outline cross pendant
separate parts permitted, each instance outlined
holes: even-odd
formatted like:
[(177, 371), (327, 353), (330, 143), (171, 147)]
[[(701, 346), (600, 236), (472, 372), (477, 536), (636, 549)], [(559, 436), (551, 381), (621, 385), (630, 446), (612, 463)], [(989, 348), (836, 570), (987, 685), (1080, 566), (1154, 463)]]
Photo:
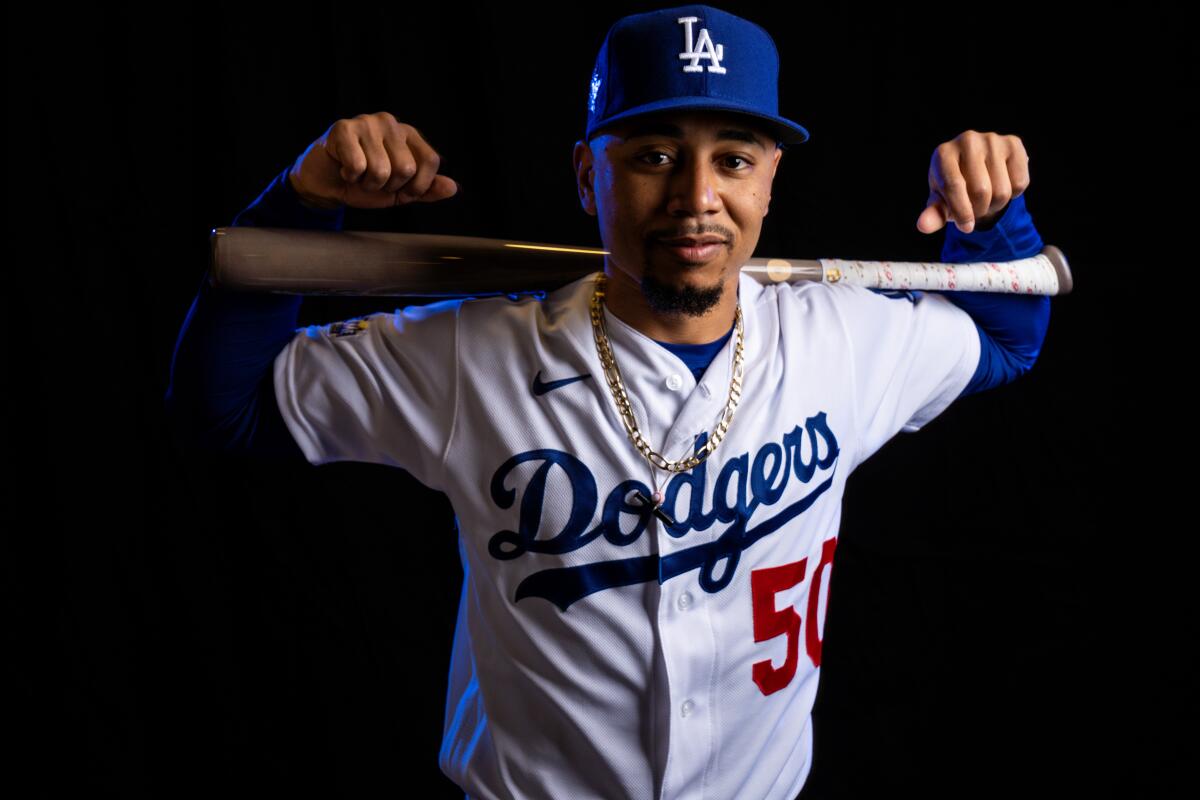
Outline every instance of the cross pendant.
[(635, 495), (641, 505), (655, 515), (662, 521), (670, 525), (676, 525), (674, 521), (665, 511), (661, 506), (661, 502), (655, 503), (649, 498), (644, 495), (640, 490), (636, 490)]

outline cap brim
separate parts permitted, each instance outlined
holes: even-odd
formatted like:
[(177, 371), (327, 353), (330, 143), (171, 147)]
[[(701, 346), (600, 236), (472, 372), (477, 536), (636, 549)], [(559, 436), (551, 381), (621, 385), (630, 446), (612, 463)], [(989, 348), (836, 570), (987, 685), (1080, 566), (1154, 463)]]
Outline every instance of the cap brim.
[(611, 125), (637, 117), (675, 110), (704, 110), (725, 111), (755, 118), (759, 125), (773, 136), (776, 141), (784, 145), (801, 144), (809, 139), (809, 132), (798, 124), (780, 117), (773, 117), (736, 103), (703, 96), (677, 97), (646, 104), (625, 111), (607, 119), (587, 134), (588, 139), (604, 131)]

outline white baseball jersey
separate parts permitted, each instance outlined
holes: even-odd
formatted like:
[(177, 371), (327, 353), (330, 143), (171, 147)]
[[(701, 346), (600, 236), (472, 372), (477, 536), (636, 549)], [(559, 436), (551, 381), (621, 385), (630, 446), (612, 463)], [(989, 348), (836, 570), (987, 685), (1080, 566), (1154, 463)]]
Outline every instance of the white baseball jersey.
[[(455, 512), (464, 577), (449, 679), (440, 767), (470, 798), (795, 798), (810, 772), (813, 748), (811, 715), (818, 684), (823, 629), (846, 478), (898, 431), (914, 431), (943, 411), (965, 388), (980, 358), (980, 342), (972, 317), (939, 294), (888, 296), (855, 286), (807, 283), (764, 286), (745, 273), (737, 286), (744, 317), (744, 390), (728, 433), (714, 453), (687, 473), (655, 472), (627, 436), (598, 356), (588, 310), (597, 271), (547, 294), (452, 299), (300, 330), (275, 360), (273, 377), (282, 417), (311, 464), (350, 460), (397, 466), (447, 496)], [(675, 461), (705, 442), (722, 414), (732, 376), (735, 333), (698, 382), (676, 355), (604, 308), (610, 342), (639, 427), (654, 449)], [(675, 525), (641, 512), (633, 492), (649, 494), (666, 477), (664, 507)]]

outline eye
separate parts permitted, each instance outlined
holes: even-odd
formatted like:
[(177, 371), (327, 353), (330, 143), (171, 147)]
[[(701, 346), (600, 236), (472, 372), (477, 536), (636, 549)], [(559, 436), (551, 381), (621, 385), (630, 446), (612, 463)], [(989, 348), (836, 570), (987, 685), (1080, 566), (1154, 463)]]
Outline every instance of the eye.
[[(730, 155), (722, 159), (726, 165), (730, 167), (733, 171), (747, 171), (753, 167), (753, 162), (744, 156), (736, 155)], [(648, 151), (637, 156), (636, 160), (654, 166), (664, 166), (666, 162), (652, 160), (659, 157), (670, 159), (670, 155), (662, 151)]]
[(638, 159), (653, 166), (657, 166), (661, 165), (661, 162), (653, 163), (645, 160), (648, 158), (652, 158), (656, 156), (661, 156), (668, 157), (667, 154), (661, 151), (649, 151), (651, 152), (644, 153), (638, 156)]

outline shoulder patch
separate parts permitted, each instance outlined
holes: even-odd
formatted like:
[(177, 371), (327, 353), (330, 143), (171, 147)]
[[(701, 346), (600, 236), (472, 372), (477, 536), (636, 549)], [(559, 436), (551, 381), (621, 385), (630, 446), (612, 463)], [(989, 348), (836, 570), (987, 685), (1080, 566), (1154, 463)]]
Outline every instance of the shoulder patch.
[(334, 337), (355, 336), (368, 328), (368, 320), (364, 318), (358, 317), (329, 324), (329, 334)]

